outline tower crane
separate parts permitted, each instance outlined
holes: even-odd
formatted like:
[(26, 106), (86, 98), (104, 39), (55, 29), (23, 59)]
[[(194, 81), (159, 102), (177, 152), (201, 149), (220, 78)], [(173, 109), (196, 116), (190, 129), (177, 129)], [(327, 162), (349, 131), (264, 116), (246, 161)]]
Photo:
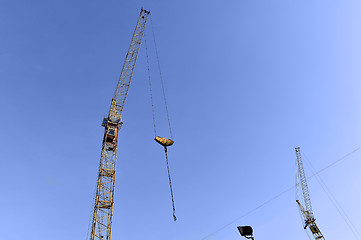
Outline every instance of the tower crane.
[(96, 192), (93, 215), (91, 226), (91, 233), (90, 240), (111, 240), (112, 220), (113, 214), (114, 192), (116, 165), (118, 132), (122, 125), (121, 117), (131, 81), (141, 43), (147, 21), (148, 16), (150, 12), (142, 8), (139, 17), (123, 67), (120, 76), (114, 95), (112, 99), (110, 109), (107, 117), (103, 119), (102, 126), (105, 128), (102, 146)]
[(298, 205), (304, 221), (304, 229), (305, 229), (309, 228), (315, 240), (325, 240), (325, 239), (317, 225), (313, 214), (310, 197), (307, 183), (303, 166), (302, 160), (301, 158), (300, 147), (296, 147), (295, 149), (297, 158), (298, 170), (298, 174), (297, 174), (300, 179), (301, 184), (304, 203), (304, 207), (298, 198), (296, 201)]

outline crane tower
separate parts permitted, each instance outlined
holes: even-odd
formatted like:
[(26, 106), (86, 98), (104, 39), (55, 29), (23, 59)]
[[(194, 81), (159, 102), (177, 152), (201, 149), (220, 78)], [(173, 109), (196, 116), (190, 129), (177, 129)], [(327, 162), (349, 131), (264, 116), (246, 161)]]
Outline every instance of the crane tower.
[(131, 81), (140, 46), (144, 32), (148, 16), (150, 12), (143, 9), (142, 8), (139, 17), (123, 67), (114, 95), (112, 99), (108, 117), (104, 118), (102, 125), (105, 129), (104, 134), (101, 153), (96, 192), (93, 215), (91, 226), (91, 233), (90, 240), (111, 240), (112, 220), (113, 215), (114, 193), (115, 176), (116, 168), (118, 133), (122, 125), (121, 116)]
[(314, 238), (314, 239), (319, 240), (326, 240), (325, 239), (320, 230), (316, 224), (312, 209), (310, 197), (308, 187), (304, 170), (300, 152), (300, 147), (296, 147), (295, 149), (297, 158), (298, 170), (298, 175), (301, 184), (304, 203), (304, 207), (298, 199), (296, 201), (298, 205), (302, 215), (304, 222), (304, 229), (305, 229), (309, 228)]

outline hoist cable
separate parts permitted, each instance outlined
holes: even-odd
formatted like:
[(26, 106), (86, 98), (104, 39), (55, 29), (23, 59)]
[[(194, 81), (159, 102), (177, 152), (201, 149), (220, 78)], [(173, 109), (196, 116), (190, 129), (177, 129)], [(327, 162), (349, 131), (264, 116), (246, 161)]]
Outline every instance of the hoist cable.
[(154, 108), (153, 97), (151, 81), (150, 71), (149, 62), (148, 48), (147, 46), (146, 35), (144, 32), (145, 37), (144, 38), (145, 42), (146, 54), (147, 67), (148, 79), (150, 92), (150, 96), (152, 109), (153, 122), (154, 132), (155, 137), (157, 136), (156, 131), (155, 113)]
[[(215, 234), (226, 228), (235, 222), (243, 218), (252, 213), (271, 202), (275, 200), (284, 194), (288, 192), (296, 187), (296, 183), (295, 185), (286, 189), (285, 190), (266, 201), (261, 204), (258, 206), (247, 212), (241, 216), (235, 219), (222, 227), (210, 234), (201, 239), (204, 240), (205, 240)], [(325, 170), (339, 162), (345, 159), (349, 156), (358, 151), (361, 149), (361, 146), (357, 148), (346, 154), (345, 155), (326, 166), (313, 174), (310, 176), (306, 178), (309, 179), (313, 177), (321, 172), (325, 171)]]
[[(165, 92), (164, 83), (161, 70), (158, 52), (157, 47), (152, 20), (152, 18), (151, 17), (151, 22), (153, 37), (154, 44), (158, 67), (162, 89), (165, 107), (166, 112), (167, 116), (170, 135), (171, 139), (173, 139), (173, 137), (171, 127), (170, 120), (167, 103)], [(152, 109), (153, 119), (154, 131), (155, 137), (157, 137), (156, 130), (156, 126), (155, 115), (153, 99), (152, 87), (150, 74), (149, 59), (147, 42), (145, 37), (146, 56), (147, 62), (148, 81), (149, 81), (150, 94)], [(175, 205), (174, 201), (172, 185), (168, 159), (167, 151), (167, 147), (165, 145), (164, 147), (168, 176), (172, 203), (173, 213), (173, 218), (175, 222), (177, 219), (175, 213)]]
[(170, 118), (169, 116), (167, 102), (165, 92), (164, 83), (161, 70), (159, 58), (157, 46), (156, 41), (153, 24), (152, 17), (151, 13), (150, 15), (151, 25), (152, 30), (153, 38), (155, 49), (158, 66), (159, 73), (160, 75), (160, 79), (163, 93), (164, 103), (165, 101), (165, 106), (168, 122), (171, 139), (173, 139), (172, 131), (171, 129)]
[(173, 195), (172, 185), (170, 172), (168, 160), (167, 151), (167, 147), (164, 147), (165, 154), (166, 158), (166, 162), (168, 174), (170, 189), (172, 203), (173, 211), (173, 218), (175, 222), (177, 219), (175, 215), (175, 205)]

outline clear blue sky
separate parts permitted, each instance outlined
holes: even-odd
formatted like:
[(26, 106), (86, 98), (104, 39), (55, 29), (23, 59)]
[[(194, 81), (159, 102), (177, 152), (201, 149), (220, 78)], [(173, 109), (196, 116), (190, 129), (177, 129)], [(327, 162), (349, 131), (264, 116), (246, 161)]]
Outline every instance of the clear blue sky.
[[(306, 239), (292, 190), (247, 216), (238, 218), (293, 185), (296, 172), (294, 146), (300, 146), (317, 171), (361, 145), (361, 80), (361, 2), (354, 0), (315, 0), (291, 1), (287, 0), (171, 1), (117, 1), (53, 0), (13, 1), (0, 0), (0, 119), (1, 199), (0, 238), (8, 240), (36, 239), (41, 240), (73, 240), (86, 239), (100, 154), (103, 129), (100, 125), (103, 117), (108, 112), (110, 103), (141, 7), (151, 11), (166, 89), (175, 143), (169, 152), (178, 222), (172, 221), (168, 181), (163, 151), (153, 140), (152, 120), (143, 44), (141, 49), (123, 116), (124, 125), (119, 136), (118, 158), (112, 239), (197, 240), (240, 240), (236, 225), (253, 225), (257, 240)], [(320, 175), (357, 228), (361, 231), (360, 151), (324, 171)], [(326, 239), (355, 239), (315, 179), (309, 179), (311, 198), (317, 222)], [(168, 135), (161, 106), (159, 79), (153, 77), (160, 135)], [(146, 33), (150, 43), (151, 29), (148, 24)], [(306, 165), (306, 175), (312, 174)], [(155, 69), (154, 53), (151, 59)], [(229, 226), (217, 231), (233, 221)]]

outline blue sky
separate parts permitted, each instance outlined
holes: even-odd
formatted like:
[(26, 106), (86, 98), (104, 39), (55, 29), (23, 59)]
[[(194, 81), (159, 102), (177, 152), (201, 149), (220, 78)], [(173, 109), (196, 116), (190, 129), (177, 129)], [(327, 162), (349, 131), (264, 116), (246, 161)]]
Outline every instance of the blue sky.
[[(169, 152), (178, 222), (172, 222), (170, 195), (163, 149), (153, 141), (153, 127), (146, 70), (145, 48), (142, 44), (123, 116), (124, 125), (119, 136), (117, 171), (112, 239), (240, 240), (236, 225), (252, 225), (257, 239), (306, 239), (295, 201), (295, 191), (290, 191), (246, 216), (241, 216), (294, 185), (296, 171), (294, 147), (299, 145), (316, 170), (320, 170), (361, 145), (360, 82), (361, 47), (360, 20), (361, 3), (355, 0), (315, 1), (257, 0), (251, 1), (233, 0), (220, 2), (210, 1), (72, 1), (36, 0), (32, 1), (2, 0), (0, 4), (0, 126), (1, 186), (2, 190), (0, 230), (2, 238), (9, 240), (28, 239), (86, 239), (100, 154), (103, 129), (100, 125), (103, 117), (108, 112), (110, 103), (141, 7), (151, 11), (166, 90), (175, 143)], [(357, 228), (361, 231), (360, 150), (321, 173), (321, 177)], [(309, 182), (311, 199), (318, 225), (327, 239), (355, 239), (314, 177)], [(159, 134), (167, 136), (167, 126), (162, 105), (153, 48), (149, 46)], [(146, 36), (151, 46), (151, 29), (148, 23)], [(305, 165), (307, 176), (312, 171)]]

